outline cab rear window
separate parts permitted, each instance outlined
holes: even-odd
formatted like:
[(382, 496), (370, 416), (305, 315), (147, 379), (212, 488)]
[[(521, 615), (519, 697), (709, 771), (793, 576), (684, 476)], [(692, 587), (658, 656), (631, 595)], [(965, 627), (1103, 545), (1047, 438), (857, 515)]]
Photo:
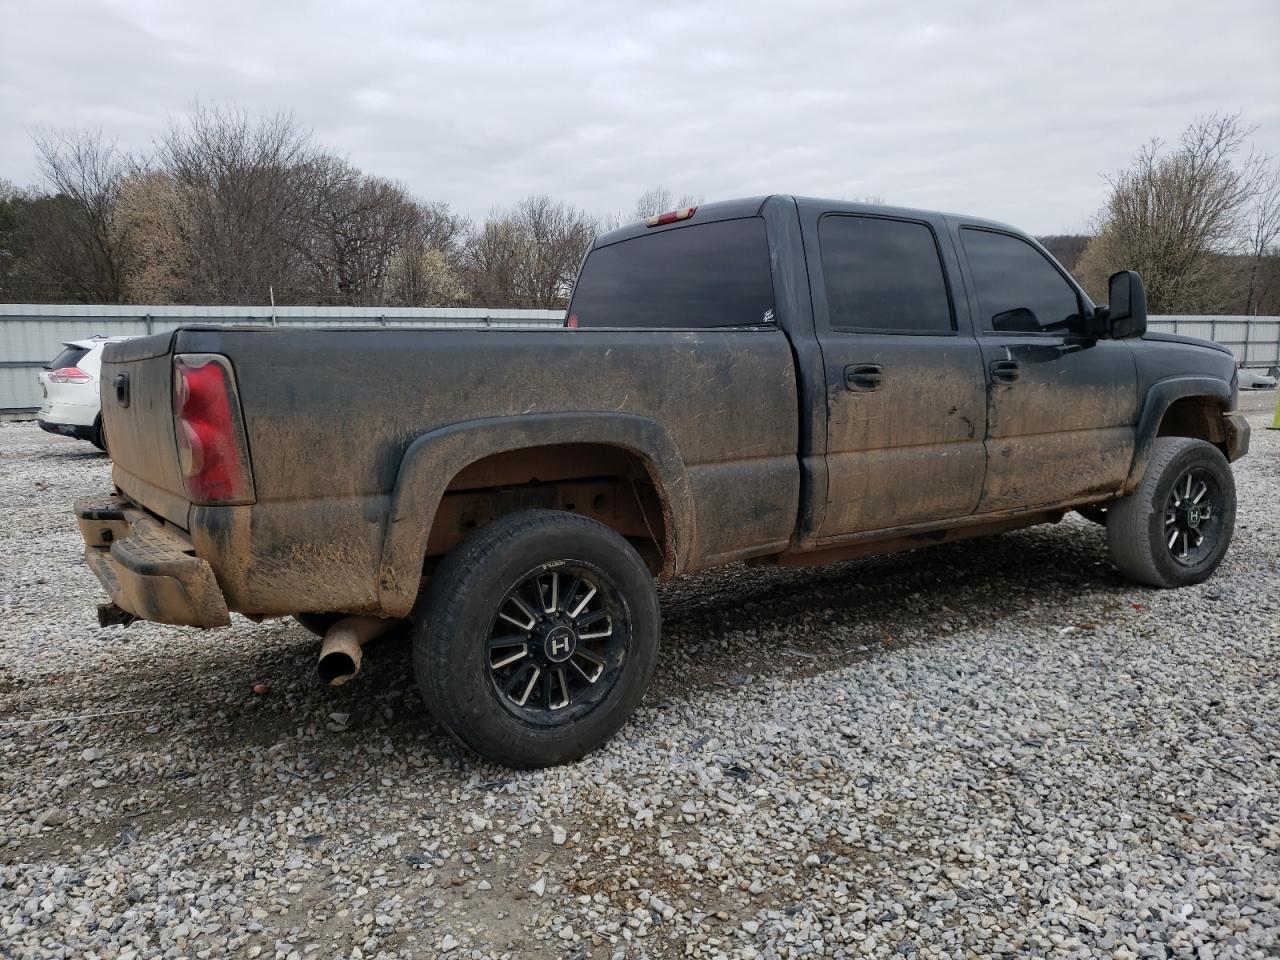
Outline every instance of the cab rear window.
[(757, 216), (670, 229), (615, 243), (590, 252), (574, 290), (569, 312), (578, 327), (647, 328), (705, 328), (751, 326), (773, 322), (773, 291), (764, 221)]

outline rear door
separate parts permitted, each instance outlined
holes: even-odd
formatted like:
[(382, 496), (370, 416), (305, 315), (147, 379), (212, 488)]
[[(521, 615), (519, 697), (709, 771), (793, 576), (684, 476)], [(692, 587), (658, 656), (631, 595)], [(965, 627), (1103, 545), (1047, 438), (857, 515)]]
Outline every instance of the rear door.
[(828, 212), (804, 218), (806, 248), (820, 253), (809, 257), (810, 283), (826, 381), (828, 490), (825, 512), (817, 534), (819, 540), (836, 539), (861, 532), (964, 516), (974, 511), (981, 493), (985, 463), (986, 398), (981, 351), (971, 332), (963, 299), (958, 306), (943, 263), (955, 268), (955, 256), (940, 222), (857, 212)]
[(970, 298), (990, 388), (987, 431), (988, 469), (979, 511), (983, 513), (1104, 495), (1118, 489), (1125, 480), (1133, 454), (1138, 405), (1135, 363), (1126, 342), (1084, 337), (1082, 316), (1092, 308), (1058, 265), (1028, 239), (985, 226), (956, 224), (956, 235), (966, 263)]

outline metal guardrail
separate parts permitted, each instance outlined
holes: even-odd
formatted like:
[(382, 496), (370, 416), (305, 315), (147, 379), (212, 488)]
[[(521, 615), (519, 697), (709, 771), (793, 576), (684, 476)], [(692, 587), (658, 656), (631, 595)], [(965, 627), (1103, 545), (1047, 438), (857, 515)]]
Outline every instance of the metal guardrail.
[(1239, 366), (1264, 370), (1280, 366), (1280, 317), (1191, 315), (1163, 315), (1149, 317), (1149, 329), (1212, 340), (1232, 350)]
[(37, 374), (62, 348), (63, 342), (96, 336), (138, 336), (168, 331), (185, 324), (202, 323), (264, 325), (301, 328), (382, 326), (409, 329), (464, 328), (519, 328), (558, 327), (563, 323), (564, 311), (485, 308), (392, 308), (304, 307), (177, 306), (0, 304), (0, 418), (26, 417), (39, 408), (40, 396)]
[[(0, 416), (28, 415), (39, 407), (38, 371), (60, 351), (63, 342), (95, 336), (130, 336), (161, 332), (192, 323), (246, 324), (303, 327), (377, 326), (424, 329), (458, 327), (532, 328), (561, 325), (563, 311), (471, 308), (268, 307), (0, 304)], [(1151, 316), (1150, 329), (1212, 339), (1231, 349), (1240, 366), (1264, 369), (1280, 366), (1280, 317), (1212, 316), (1168, 316)]]

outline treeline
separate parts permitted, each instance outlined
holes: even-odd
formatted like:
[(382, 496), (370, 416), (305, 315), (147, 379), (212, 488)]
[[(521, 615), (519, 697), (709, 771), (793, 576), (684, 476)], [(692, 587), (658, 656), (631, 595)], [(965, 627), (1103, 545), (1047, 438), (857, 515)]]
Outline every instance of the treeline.
[[(621, 217), (599, 217), (545, 196), (531, 196), (507, 210), (495, 210), (479, 225), (451, 211), (447, 203), (417, 199), (401, 184), (365, 173), (320, 146), (287, 115), (255, 118), (241, 111), (200, 106), (184, 121), (172, 124), (147, 157), (125, 154), (99, 134), (38, 134), (35, 139), (44, 185), (27, 191), (0, 183), (0, 301), (29, 302), (264, 304), (273, 296), (277, 304), (421, 306), (481, 305), (544, 308), (563, 306), (586, 246), (597, 233), (618, 223)], [(635, 216), (659, 212), (672, 197), (659, 187), (638, 199)]]
[[(265, 304), (271, 298), (282, 305), (563, 307), (583, 253), (593, 236), (622, 222), (698, 202), (658, 187), (643, 194), (629, 213), (599, 216), (545, 196), (531, 196), (509, 209), (492, 211), (479, 225), (453, 212), (446, 202), (416, 198), (402, 184), (363, 172), (319, 145), (287, 115), (253, 117), (242, 111), (197, 106), (183, 121), (174, 122), (146, 156), (126, 155), (99, 134), (38, 134), (35, 142), (44, 184), (26, 191), (0, 182), (0, 302), (33, 302)], [(1092, 224), (1093, 234), (1045, 237), (1041, 240), (1101, 303), (1108, 275), (1121, 268), (1142, 273), (1152, 313), (1280, 313), (1280, 166), (1248, 148), (1251, 132), (1236, 114), (1197, 119), (1172, 147), (1154, 140), (1139, 151), (1131, 167), (1110, 178), (1107, 202)]]

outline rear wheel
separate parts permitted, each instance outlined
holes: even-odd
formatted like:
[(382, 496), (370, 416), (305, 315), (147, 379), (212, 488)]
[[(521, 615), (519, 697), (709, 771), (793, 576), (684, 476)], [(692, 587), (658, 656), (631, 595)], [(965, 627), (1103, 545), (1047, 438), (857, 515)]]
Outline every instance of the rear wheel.
[(454, 737), (486, 758), (514, 767), (539, 767), (574, 760), (602, 745), (619, 729), (640, 702), (656, 667), (661, 622), (652, 576), (635, 549), (613, 530), (595, 521), (567, 512), (538, 510), (510, 515), (487, 525), (449, 554), (435, 571), (415, 611), (413, 630), (415, 672), (430, 711)]
[(105, 430), (101, 415), (96, 418), (93, 428), (90, 442), (99, 449), (104, 452), (108, 452)]
[(1177, 587), (1198, 583), (1208, 578), (1224, 558), (1233, 533), (1236, 508), (1234, 480), (1229, 465), (1220, 451), (1207, 442), (1191, 438), (1165, 437), (1155, 439), (1144, 479), (1135, 491), (1109, 505), (1107, 531), (1110, 556), (1122, 573), (1137, 582), (1158, 587)]

